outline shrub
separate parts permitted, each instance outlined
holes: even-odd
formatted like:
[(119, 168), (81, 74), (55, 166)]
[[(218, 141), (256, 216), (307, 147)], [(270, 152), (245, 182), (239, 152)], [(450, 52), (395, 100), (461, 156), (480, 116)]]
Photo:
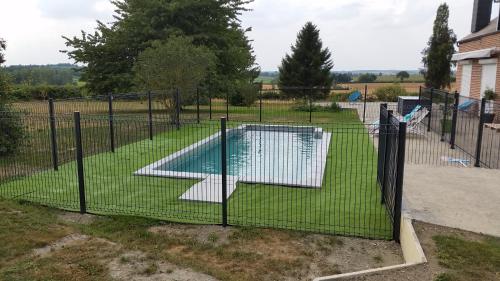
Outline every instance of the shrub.
[(346, 102), (348, 101), (348, 97), (355, 91), (352, 91), (348, 93), (333, 93), (333, 101), (336, 102)]
[(258, 88), (256, 85), (252, 84), (242, 84), (237, 87), (237, 88), (234, 94), (230, 95), (229, 100), (230, 105), (237, 106), (249, 106), (253, 105), (258, 98), (259, 97), (259, 93)]
[(44, 100), (48, 98), (53, 98), (58, 99), (80, 97), (84, 97), (84, 91), (80, 87), (72, 85), (60, 86), (51, 86), (47, 85), (33, 86), (28, 86), (23, 85), (19, 86), (14, 86), (10, 94), (10, 98), (17, 100)]
[(21, 121), (19, 114), (15, 112), (6, 104), (0, 103), (0, 157), (7, 156), (14, 154), (19, 148), (25, 135), (24, 128)]
[(303, 112), (310, 112), (308, 111), (317, 112), (338, 112), (342, 110), (341, 106), (336, 103), (337, 102), (332, 102), (329, 106), (325, 106), (315, 105), (316, 104), (310, 105), (309, 103), (305, 102), (299, 102), (293, 106), (293, 110)]
[(497, 98), (497, 94), (491, 89), (486, 89), (488, 90), (485, 90), (484, 94), (484, 98), (487, 100), (495, 100)]
[(373, 94), (376, 96), (379, 101), (393, 102), (397, 101), (399, 95), (400, 96), (404, 96), (408, 95), (408, 92), (402, 87), (398, 84), (393, 84), (395, 85), (391, 85), (382, 87), (376, 89)]

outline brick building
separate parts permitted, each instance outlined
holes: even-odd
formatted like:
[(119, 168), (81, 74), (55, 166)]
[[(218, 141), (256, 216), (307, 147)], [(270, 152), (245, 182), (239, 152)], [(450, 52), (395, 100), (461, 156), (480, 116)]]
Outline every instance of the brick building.
[(485, 90), (490, 89), (494, 90), (497, 94), (497, 101), (499, 101), (500, 87), (500, 22), (498, 17), (492, 20), (491, 19), (493, 0), (474, 0), (472, 27), (472, 33), (459, 41), (459, 52), (453, 56), (453, 60), (457, 62), (457, 89), (461, 95), (473, 98), (483, 98)]

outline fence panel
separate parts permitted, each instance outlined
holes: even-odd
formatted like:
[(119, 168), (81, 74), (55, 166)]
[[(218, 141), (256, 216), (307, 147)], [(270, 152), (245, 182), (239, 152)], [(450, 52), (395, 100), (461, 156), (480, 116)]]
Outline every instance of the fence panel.
[(381, 192), (377, 184), (377, 151), (374, 141), (374, 134), (368, 132), (362, 124), (317, 124), (313, 126), (296, 126), (284, 123), (280, 124), (243, 126), (230, 121), (231, 130), (228, 134), (228, 166), (230, 178), (239, 182), (238, 186), (228, 201), (229, 224), (247, 226), (259, 226), (367, 237), (388, 239), (392, 237), (392, 227), (389, 215), (384, 206), (380, 204)]
[[(58, 129), (57, 134), (59, 167), (57, 172), (53, 167), (51, 136), (49, 128), (50, 120), (46, 114), (40, 115), (21, 115), (7, 121), (17, 123), (24, 128), (24, 139), (20, 142), (20, 146), (14, 153), (0, 156), (0, 197), (31, 201), (51, 206), (73, 210), (78, 210), (79, 201), (78, 196), (78, 186), (74, 183), (76, 179), (76, 170), (74, 165), (68, 164), (75, 160), (75, 145), (73, 119), (71, 115), (56, 116), (54, 121)], [(59, 187), (65, 187), (59, 192), (52, 192)]]

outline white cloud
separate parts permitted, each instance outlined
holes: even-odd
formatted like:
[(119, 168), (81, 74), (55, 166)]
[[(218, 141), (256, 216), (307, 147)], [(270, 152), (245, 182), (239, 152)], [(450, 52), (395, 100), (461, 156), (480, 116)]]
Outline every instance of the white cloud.
[[(285, 53), (290, 51), (290, 47), (295, 41), (297, 33), (306, 21), (313, 21), (321, 30), (324, 45), (332, 49), (336, 70), (365, 69), (414, 69), (420, 67), (421, 53), (431, 33), (436, 10), (441, 1), (430, 0), (257, 0), (249, 6), (254, 10), (244, 14), (242, 18), (244, 27), (254, 27), (249, 35), (252, 39), (258, 62), (264, 70), (276, 69)], [(0, 35), (8, 41), (7, 64), (39, 64), (63, 62), (68, 61), (66, 55), (58, 52), (65, 47), (62, 35), (71, 36), (80, 34), (80, 30), (92, 31), (96, 27), (95, 19), (107, 22), (112, 21), (113, 7), (108, 0), (1, 0)], [(447, 0), (450, 7), (450, 24), (460, 39), (469, 33), (472, 13), (472, 0)], [(494, 9), (494, 14), (498, 13), (498, 4)]]
[(68, 20), (73, 20), (82, 18), (87, 19), (92, 19), (105, 17), (113, 11), (113, 5), (107, 0), (38, 0), (37, 5), (42, 15), (42, 16), (55, 19)]

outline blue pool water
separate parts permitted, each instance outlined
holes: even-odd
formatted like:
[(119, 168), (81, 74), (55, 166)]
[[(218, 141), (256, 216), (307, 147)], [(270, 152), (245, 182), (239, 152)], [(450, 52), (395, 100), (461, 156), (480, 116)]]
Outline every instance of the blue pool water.
[[(306, 130), (300, 129), (276, 130), (237, 129), (228, 131), (227, 146), (228, 175), (243, 177), (249, 182), (278, 183), (303, 185), (305, 181), (321, 181), (330, 139), (329, 134), (322, 134), (318, 136), (313, 129)], [(211, 174), (221, 174), (221, 155), (220, 136), (200, 145), (172, 160), (156, 168), (156, 170), (165, 171)]]

